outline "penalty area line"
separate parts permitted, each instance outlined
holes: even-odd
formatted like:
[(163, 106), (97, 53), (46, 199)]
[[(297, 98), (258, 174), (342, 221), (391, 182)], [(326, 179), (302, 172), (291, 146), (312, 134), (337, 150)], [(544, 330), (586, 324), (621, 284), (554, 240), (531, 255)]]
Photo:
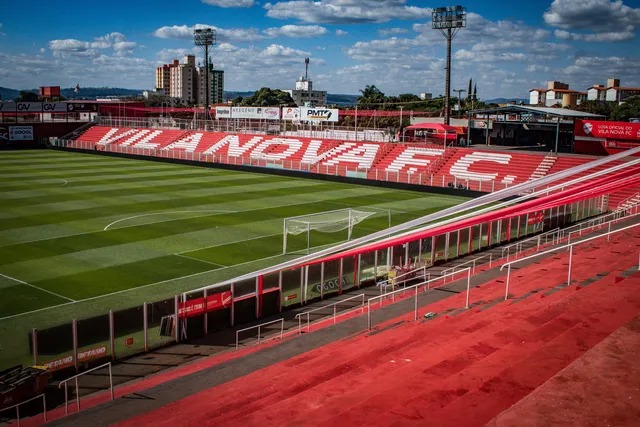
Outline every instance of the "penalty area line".
[(182, 257), (188, 259), (205, 263), (222, 268), (229, 267), (227, 266), (208, 261), (193, 257), (192, 257), (178, 253), (175, 253), (172, 255)]
[(62, 299), (66, 300), (70, 302), (76, 302), (76, 301), (72, 299), (56, 293), (42, 288), (31, 284), (13, 277), (0, 273), (0, 276), (4, 277), (15, 282), (31, 287), (38, 290), (55, 296)]

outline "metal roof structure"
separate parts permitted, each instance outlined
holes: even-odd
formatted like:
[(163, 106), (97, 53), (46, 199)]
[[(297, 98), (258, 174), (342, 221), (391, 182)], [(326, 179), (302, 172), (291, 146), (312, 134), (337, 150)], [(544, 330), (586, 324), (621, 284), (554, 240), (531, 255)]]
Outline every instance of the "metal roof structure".
[(606, 117), (602, 115), (562, 108), (543, 107), (535, 106), (528, 106), (522, 105), (510, 104), (502, 107), (488, 108), (469, 111), (472, 114), (483, 114), (514, 113), (527, 113), (569, 119), (598, 118)]

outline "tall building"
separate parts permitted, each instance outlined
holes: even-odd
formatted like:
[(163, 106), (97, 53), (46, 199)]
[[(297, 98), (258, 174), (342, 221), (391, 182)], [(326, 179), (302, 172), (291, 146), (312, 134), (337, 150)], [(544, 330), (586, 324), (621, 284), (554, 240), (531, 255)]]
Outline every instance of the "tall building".
[(175, 60), (170, 64), (165, 64), (161, 66), (156, 68), (156, 82), (155, 87), (156, 91), (164, 90), (164, 91), (168, 96), (170, 84), (170, 69), (179, 66), (179, 60)]
[(313, 86), (312, 81), (308, 79), (308, 70), (309, 58), (305, 58), (305, 76), (301, 76), (296, 82), (295, 89), (291, 90), (283, 90), (289, 93), (297, 106), (325, 106), (327, 101), (327, 91), (319, 91), (313, 90)]
[[(194, 55), (186, 55), (182, 64), (177, 59), (171, 63), (156, 68), (156, 92), (163, 92), (168, 96), (184, 103), (204, 104), (206, 93), (206, 78), (205, 67), (196, 67), (196, 60)], [(210, 95), (209, 104), (222, 103), (224, 96), (224, 72), (220, 70), (213, 70), (212, 64), (209, 75), (210, 83)]]
[[(213, 69), (213, 64), (210, 64), (209, 79), (209, 105), (223, 103), (224, 101), (224, 71)], [(206, 78), (205, 67), (198, 67), (197, 72), (197, 84), (198, 90), (197, 103), (204, 105), (206, 94)]]

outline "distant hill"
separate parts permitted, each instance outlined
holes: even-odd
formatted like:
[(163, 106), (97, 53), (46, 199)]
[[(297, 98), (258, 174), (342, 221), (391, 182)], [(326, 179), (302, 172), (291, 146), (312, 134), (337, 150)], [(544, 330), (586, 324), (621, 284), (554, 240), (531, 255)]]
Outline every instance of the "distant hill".
[(12, 100), (16, 98), (19, 94), (19, 91), (17, 90), (12, 89), (8, 88), (0, 87), (0, 99), (5, 100)]

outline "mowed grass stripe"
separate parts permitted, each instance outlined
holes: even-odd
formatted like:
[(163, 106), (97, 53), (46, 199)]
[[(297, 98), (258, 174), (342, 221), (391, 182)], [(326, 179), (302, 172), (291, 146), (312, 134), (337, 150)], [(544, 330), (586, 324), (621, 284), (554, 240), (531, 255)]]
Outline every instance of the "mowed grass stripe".
[(106, 174), (109, 173), (119, 173), (123, 174), (132, 173), (136, 173), (142, 170), (162, 170), (171, 171), (183, 166), (152, 162), (134, 162), (130, 164), (116, 165), (111, 164), (96, 168), (92, 165), (76, 166), (72, 168), (68, 167), (61, 167), (56, 170), (42, 170), (31, 173), (24, 170), (27, 168), (22, 168), (18, 171), (14, 172), (3, 172), (3, 168), (0, 168), (0, 179), (5, 180), (14, 180), (29, 179), (34, 176), (45, 177), (49, 177), (53, 176), (57, 177), (63, 174), (73, 177), (81, 177), (94, 174), (98, 172)]
[(35, 310), (47, 307), (68, 303), (69, 301), (46, 292), (30, 287), (23, 285), (17, 285), (13, 286), (0, 288), (0, 317), (3, 317), (18, 314), (24, 311), (26, 306), (30, 310)]
[[(48, 188), (40, 190), (24, 190), (12, 192), (14, 195), (20, 192), (20, 197), (7, 198), (2, 202), (6, 206), (26, 206), (54, 202), (58, 203), (67, 201), (84, 200), (95, 197), (108, 198), (132, 196), (141, 193), (150, 194), (167, 192), (165, 193), (181, 194), (201, 188), (214, 187), (218, 188), (237, 185), (250, 185), (254, 183), (288, 182), (284, 179), (277, 179), (263, 176), (251, 177), (224, 177), (218, 180), (211, 176), (190, 176), (185, 180), (181, 181), (180, 177), (170, 176), (163, 177), (159, 176), (152, 180), (147, 177), (138, 183), (133, 179), (128, 182), (115, 185), (111, 184), (101, 185), (97, 183), (93, 186), (83, 186), (77, 189), (71, 186)], [(27, 192), (31, 193), (27, 198)]]
[(216, 269), (216, 267), (208, 263), (193, 259), (171, 255), (130, 263), (64, 276), (63, 281), (59, 278), (39, 281), (32, 283), (36, 286), (78, 300), (89, 298), (162, 281), (166, 279), (180, 277)]
[[(217, 187), (213, 186), (175, 192), (148, 192), (129, 194), (111, 198), (92, 198), (88, 196), (87, 200), (61, 202), (47, 205), (34, 205), (30, 215), (18, 216), (3, 219), (0, 223), (0, 230), (37, 225), (60, 223), (82, 219), (89, 219), (98, 216), (125, 215), (134, 215), (146, 212), (156, 212), (170, 210), (183, 210), (195, 206), (209, 203), (219, 197), (224, 197), (228, 199), (233, 195), (233, 201), (239, 201), (253, 199), (272, 194), (277, 195), (295, 194), (296, 191), (310, 191), (312, 187), (318, 191), (334, 189), (331, 185), (311, 181), (305, 182), (297, 182), (295, 187), (285, 181), (273, 183), (269, 182), (248, 184), (244, 180), (241, 185), (233, 185)], [(56, 210), (55, 207), (62, 207), (66, 205), (75, 206), (74, 210), (64, 211)], [(8, 206), (3, 207), (15, 214), (17, 211)], [(54, 215), (42, 215), (53, 211), (57, 213)], [(52, 204), (55, 209), (48, 209)], [(19, 208), (17, 212), (23, 211)]]
[[(138, 241), (202, 230), (215, 226), (237, 226), (251, 223), (258, 219), (262, 221), (269, 219), (276, 219), (313, 213), (330, 210), (336, 205), (341, 206), (364, 206), (372, 204), (369, 194), (358, 197), (348, 197), (330, 201), (304, 203), (282, 207), (274, 207), (227, 214), (217, 214), (210, 217), (191, 218), (187, 221), (183, 220), (169, 221), (153, 224), (153, 226), (140, 226), (117, 229), (69, 237), (15, 245), (0, 247), (0, 265), (8, 264), (41, 258), (45, 258), (54, 254), (68, 253), (116, 245), (122, 242)], [(375, 197), (387, 196), (396, 201), (416, 196), (406, 192), (388, 191)], [(280, 194), (285, 202), (290, 189), (280, 189), (272, 191), (268, 194), (272, 197)]]
[(101, 191), (101, 185), (106, 189), (114, 189), (118, 186), (133, 186), (137, 183), (144, 184), (151, 186), (157, 185), (156, 181), (162, 182), (166, 180), (175, 179), (201, 179), (208, 176), (205, 172), (198, 168), (191, 170), (159, 171), (143, 172), (132, 174), (113, 175), (115, 174), (85, 176), (81, 178), (76, 177), (42, 178), (34, 177), (29, 180), (21, 180), (9, 182), (6, 181), (2, 191), (5, 192), (31, 190), (36, 190), (40, 191), (47, 190), (47, 185), (53, 187), (60, 186), (61, 179), (67, 182), (64, 191), (84, 191), (86, 190), (94, 192)]

